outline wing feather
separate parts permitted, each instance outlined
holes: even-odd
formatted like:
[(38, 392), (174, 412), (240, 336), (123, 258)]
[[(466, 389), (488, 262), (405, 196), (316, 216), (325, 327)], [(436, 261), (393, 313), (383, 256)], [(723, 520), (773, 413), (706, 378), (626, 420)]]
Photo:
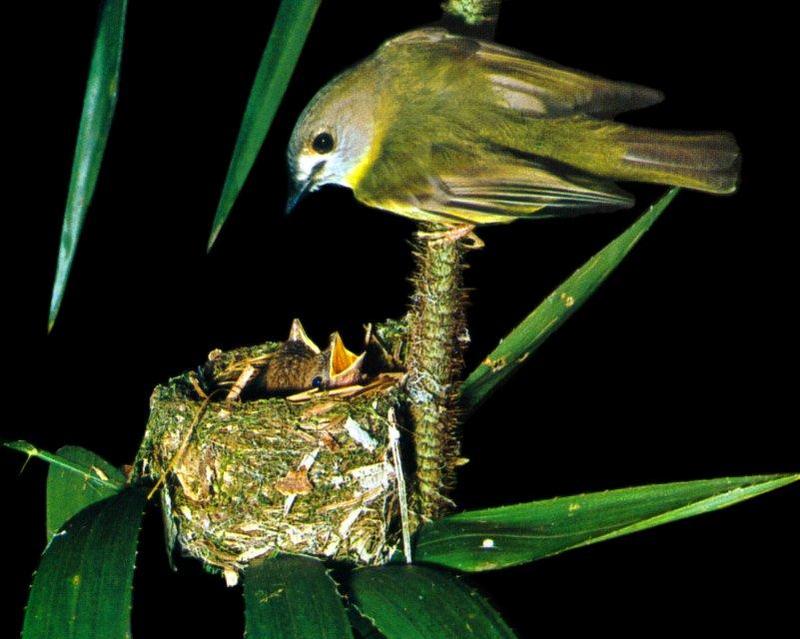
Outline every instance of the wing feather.
[(663, 94), (656, 90), (634, 84), (609, 80), (587, 73), (571, 69), (512, 48), (485, 41), (453, 34), (443, 29), (434, 27), (418, 29), (401, 35), (387, 42), (384, 46), (389, 48), (398, 46), (419, 47), (422, 54), (434, 47), (446, 50), (447, 55), (462, 61), (472, 60), (490, 81), (495, 92), (506, 106), (522, 113), (542, 117), (554, 117), (578, 113), (602, 117), (611, 117), (619, 113), (653, 105), (663, 100)]
[(422, 211), (464, 221), (483, 224), (509, 222), (516, 218), (532, 216), (545, 218), (596, 211), (605, 211), (631, 207), (634, 202), (632, 197), (610, 182), (580, 174), (556, 175), (549, 168), (537, 166), (532, 162), (525, 162), (505, 156), (502, 163), (494, 162), (460, 171), (445, 171), (436, 179), (432, 180), (424, 195), (416, 194), (417, 205)]
[(488, 74), (496, 93), (503, 97), (511, 108), (531, 115), (548, 116), (560, 116), (577, 113), (583, 113), (596, 116), (610, 117), (622, 112), (647, 107), (663, 100), (663, 94), (656, 90), (633, 84), (608, 80), (600, 77), (570, 69), (511, 48), (481, 41), (474, 55)]

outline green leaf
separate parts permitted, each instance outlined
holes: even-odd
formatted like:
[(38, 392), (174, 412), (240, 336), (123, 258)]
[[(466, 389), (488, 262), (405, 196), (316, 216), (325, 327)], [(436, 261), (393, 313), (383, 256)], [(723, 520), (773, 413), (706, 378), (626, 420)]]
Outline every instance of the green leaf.
[(465, 412), (470, 413), (491, 395), (545, 340), (593, 294), (598, 287), (619, 264), (638, 241), (673, 200), (679, 189), (672, 188), (625, 231), (596, 254), (567, 279), (510, 333), (503, 339), (498, 347), (468, 376), (461, 389), (461, 403)]
[(146, 499), (144, 488), (137, 487), (124, 490), (116, 495), (91, 505), (72, 518), (50, 542), (44, 553), (32, 585), (23, 627), (22, 639), (131, 639), (130, 623), (132, 582), (139, 529)]
[(416, 562), (431, 563), (465, 571), (483, 571), (513, 566), (674, 521), (720, 509), (800, 480), (800, 474), (738, 477), (651, 485), (460, 513), (423, 526), (417, 534), (413, 557)]
[(91, 504), (116, 494), (125, 483), (125, 478), (122, 472), (91, 451), (76, 446), (65, 446), (56, 451), (59, 457), (80, 465), (96, 476), (116, 483), (120, 487), (92, 482), (70, 469), (58, 466), (50, 466), (47, 482), (47, 536), (48, 540), (73, 516)]
[(406, 565), (363, 568), (352, 572), (349, 584), (353, 603), (361, 613), (372, 621), (379, 631), (389, 639), (428, 639), (432, 637), (460, 639), (467, 637), (486, 638), (511, 638), (515, 636), (496, 611), (476, 592), (448, 573), (420, 566)]
[(81, 477), (85, 481), (102, 488), (115, 492), (119, 491), (125, 484), (124, 480), (120, 481), (118, 475), (109, 475), (105, 478), (89, 465), (43, 450), (23, 440), (12, 441), (2, 440), (2, 445), (10, 449), (26, 454), (29, 458), (36, 457), (54, 466), (65, 469), (69, 472)]
[(215, 241), (252, 167), (269, 130), (290, 80), (321, 0), (282, 0), (273, 28), (259, 66), (240, 127), (236, 144), (218, 205), (208, 243), (209, 251)]
[(380, 633), (370, 620), (363, 616), (351, 606), (347, 608), (349, 620), (354, 631), (359, 639), (385, 639), (384, 635)]
[(67, 282), (85, 217), (93, 195), (111, 124), (117, 99), (127, 0), (105, 0), (102, 9), (84, 99), (62, 229), (55, 280), (51, 299), (48, 330), (52, 329), (62, 302)]
[(296, 639), (307, 638), (330, 639), (353, 639), (345, 608), (334, 583), (322, 562), (313, 558), (297, 555), (278, 555), (250, 565), (244, 573), (244, 586), (246, 633), (247, 639)]

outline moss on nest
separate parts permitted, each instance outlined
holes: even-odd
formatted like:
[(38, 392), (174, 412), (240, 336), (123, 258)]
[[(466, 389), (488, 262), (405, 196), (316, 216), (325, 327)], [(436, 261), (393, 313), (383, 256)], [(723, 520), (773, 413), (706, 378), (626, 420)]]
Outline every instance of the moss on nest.
[(280, 344), (270, 343), (223, 353), (214, 351), (211, 361), (196, 374), (188, 372), (155, 389), (151, 399), (151, 413), (135, 467), (137, 475), (165, 482), (161, 497), (169, 536), (186, 553), (231, 575), (239, 572), (253, 559), (275, 551), (309, 554), (366, 564), (381, 564), (393, 553), (399, 542), (397, 474), (388, 439), (389, 425), (402, 414), (403, 394), (396, 375), (344, 397), (322, 392), (304, 401), (272, 398), (232, 403), (226, 415), (220, 413), (223, 402), (205, 402), (194, 389), (209, 390), (214, 378), (248, 360), (274, 352)]

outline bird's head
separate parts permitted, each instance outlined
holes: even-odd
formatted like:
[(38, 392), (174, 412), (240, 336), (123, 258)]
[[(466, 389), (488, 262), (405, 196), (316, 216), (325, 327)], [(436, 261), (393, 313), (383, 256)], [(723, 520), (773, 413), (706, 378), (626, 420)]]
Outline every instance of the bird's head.
[(354, 175), (364, 160), (368, 157), (374, 135), (374, 121), (375, 93), (363, 85), (349, 70), (332, 81), (318, 93), (300, 115), (291, 137), (287, 154), (290, 185), (287, 213), (291, 211), (300, 199), (307, 193), (315, 191), (324, 184), (335, 184), (352, 187)]

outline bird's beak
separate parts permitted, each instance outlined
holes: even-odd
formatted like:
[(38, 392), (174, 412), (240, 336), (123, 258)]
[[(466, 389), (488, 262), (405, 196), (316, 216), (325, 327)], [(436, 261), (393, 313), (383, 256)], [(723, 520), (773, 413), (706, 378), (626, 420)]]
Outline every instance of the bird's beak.
[(325, 163), (324, 161), (315, 165), (308, 176), (305, 180), (298, 180), (295, 178), (290, 178), (289, 193), (286, 209), (286, 215), (290, 214), (300, 200), (310, 191), (316, 190), (317, 180)]

